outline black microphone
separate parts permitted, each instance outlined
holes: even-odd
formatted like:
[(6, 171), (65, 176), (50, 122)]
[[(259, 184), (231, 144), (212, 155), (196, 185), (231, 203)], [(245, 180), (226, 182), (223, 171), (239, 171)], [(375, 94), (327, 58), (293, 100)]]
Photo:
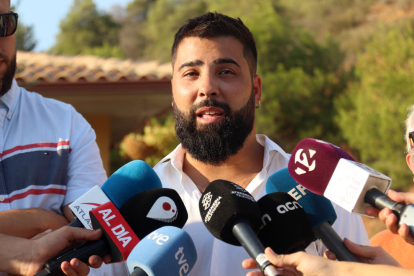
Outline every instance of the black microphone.
[(259, 206), (255, 200), (245, 189), (234, 183), (224, 180), (215, 180), (208, 185), (199, 202), (199, 208), (202, 219), (206, 227), (214, 237), (232, 245), (238, 246), (242, 245), (248, 253), (255, 261), (258, 267), (265, 275), (280, 276), (276, 269), (268, 260), (264, 253), (264, 247), (258, 238), (256, 234), (261, 225), (261, 215)]
[(283, 192), (275, 192), (266, 195), (259, 199), (258, 202), (262, 215), (262, 222), (263, 224), (258, 233), (259, 238), (265, 247), (269, 247), (278, 254), (288, 254), (300, 251), (304, 251), (314, 239), (312, 227), (306, 213), (300, 204), (292, 197), (288, 194)]
[[(95, 241), (89, 241), (67, 253), (47, 263), (45, 267), (46, 272), (42, 271), (41, 274), (36, 274), (36, 276), (45, 275), (64, 275), (60, 268), (62, 262), (76, 258), (83, 262), (87, 263), (90, 256), (97, 255), (102, 257), (109, 253), (112, 258), (112, 262), (116, 262), (125, 261), (129, 254), (136, 244), (133, 244), (134, 239), (133, 235), (137, 235), (138, 241), (150, 233), (159, 228), (165, 226), (173, 226), (182, 228), (187, 221), (188, 215), (185, 206), (177, 192), (172, 189), (158, 188), (141, 192), (133, 196), (124, 203), (119, 211), (119, 215), (113, 216), (117, 211), (113, 203), (109, 202), (96, 208), (91, 212), (91, 216), (94, 229), (101, 228), (104, 230), (104, 237)], [(111, 220), (120, 217), (127, 221), (122, 226), (111, 224)], [(105, 209), (106, 204), (112, 204), (113, 206)], [(126, 230), (126, 223), (131, 229), (131, 231)], [(129, 243), (130, 236), (132, 243)]]

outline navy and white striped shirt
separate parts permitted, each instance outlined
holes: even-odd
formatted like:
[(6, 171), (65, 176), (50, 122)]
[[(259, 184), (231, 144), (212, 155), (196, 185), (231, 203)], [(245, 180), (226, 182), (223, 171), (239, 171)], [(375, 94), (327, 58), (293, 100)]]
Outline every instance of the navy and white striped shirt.
[(51, 99), (45, 98), (36, 93), (26, 91), (24, 88), (20, 88), (14, 79), (11, 89), (0, 98), (0, 211), (27, 208), (43, 208), (61, 214), (61, 208), (79, 197), (95, 185), (102, 185), (106, 179), (106, 175), (102, 163), (97, 145), (95, 141), (96, 136), (92, 128), (82, 116), (70, 105)]

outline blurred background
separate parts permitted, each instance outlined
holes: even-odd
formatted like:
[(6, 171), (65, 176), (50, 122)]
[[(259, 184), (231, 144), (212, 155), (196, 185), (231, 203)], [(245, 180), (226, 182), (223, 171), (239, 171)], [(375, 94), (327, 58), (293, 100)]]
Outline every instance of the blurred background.
[[(141, 159), (153, 165), (178, 145), (174, 132), (171, 104), (171, 76), (170, 51), (174, 34), (187, 19), (211, 11), (217, 11), (233, 17), (240, 17), (253, 33), (258, 47), (258, 72), (263, 78), (262, 107), (257, 110), (256, 121), (258, 132), (266, 134), (288, 152), (292, 151), (296, 144), (304, 138), (317, 138), (336, 144), (351, 153), (356, 159), (393, 178), (392, 189), (407, 191), (413, 186), (413, 176), (405, 162), (404, 120), (409, 106), (414, 104), (414, 2), (410, 0), (229, 0), (64, 0), (12, 1), (13, 8), (19, 15), (19, 26), (17, 31), (18, 51), (17, 57), (18, 69), (15, 79), (29, 90), (72, 104), (90, 123), (97, 133), (97, 139), (108, 175), (131, 159)], [(365, 220), (370, 237), (384, 228), (374, 220)]]

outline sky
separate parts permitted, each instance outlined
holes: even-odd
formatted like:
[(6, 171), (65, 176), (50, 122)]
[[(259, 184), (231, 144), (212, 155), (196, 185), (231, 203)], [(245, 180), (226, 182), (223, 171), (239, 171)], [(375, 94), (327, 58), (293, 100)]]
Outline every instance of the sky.
[[(37, 43), (36, 48), (33, 50), (36, 52), (47, 51), (54, 45), (56, 36), (59, 32), (59, 25), (62, 19), (64, 19), (69, 11), (74, 0), (20, 0), (20, 4), (17, 8), (17, 12), (19, 15), (19, 21), (27, 25), (32, 25), (34, 28), (34, 32)], [(107, 11), (114, 5), (119, 5), (124, 7), (133, 0), (94, 0), (99, 10)], [(17, 0), (11, 0), (12, 5), (17, 3)]]

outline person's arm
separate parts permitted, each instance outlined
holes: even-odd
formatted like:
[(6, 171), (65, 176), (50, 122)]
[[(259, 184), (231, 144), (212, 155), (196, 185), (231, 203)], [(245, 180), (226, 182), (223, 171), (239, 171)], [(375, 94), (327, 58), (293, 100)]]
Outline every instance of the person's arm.
[[(408, 226), (404, 223), (399, 227), (397, 223), (397, 218), (388, 207), (380, 211), (372, 207), (367, 207), (365, 211), (367, 215), (374, 216), (378, 216), (379, 218), (386, 226), (391, 232), (395, 234), (399, 234), (407, 243), (414, 245), (414, 237), (410, 234)], [(389, 198), (395, 201), (406, 204), (414, 204), (414, 193), (401, 193), (391, 190), (389, 190), (387, 194)]]
[(68, 222), (64, 216), (56, 214), (52, 211), (45, 210), (40, 208), (31, 208), (29, 209), (22, 209), (2, 211), (0, 213), (0, 233), (8, 235), (13, 236), (24, 238), (31, 238), (49, 229), (55, 230), (59, 228), (68, 224)]
[[(361, 275), (370, 276), (387, 276), (391, 275), (406, 276), (413, 275), (413, 270), (387, 265), (378, 265), (347, 262), (337, 262), (318, 256), (303, 252), (286, 255), (277, 255), (270, 248), (266, 248), (265, 253), (271, 263), (278, 267), (284, 268), (278, 272), (284, 276), (324, 276), (328, 275), (335, 276), (357, 276)], [(255, 262), (251, 259), (243, 261), (243, 267), (247, 269), (255, 268)], [(248, 272), (246, 276), (264, 276), (260, 271)]]
[[(97, 240), (102, 234), (102, 230), (97, 231), (71, 227), (64, 227), (36, 239), (31, 240), (8, 236), (0, 234), (0, 244), (2, 244), (2, 250), (0, 250), (0, 271), (6, 272), (10, 274), (24, 275), (28, 275), (32, 276), (41, 270), (46, 262), (54, 257), (73, 242), (81, 240)], [(87, 265), (81, 262), (76, 259), (72, 259), (70, 263), (66, 262), (62, 263), (62, 269), (66, 275), (86, 275), (90, 272)], [(90, 256), (89, 263), (92, 267), (96, 268), (101, 266), (103, 260), (97, 256)], [(110, 262), (110, 257), (106, 256), (105, 261)]]

